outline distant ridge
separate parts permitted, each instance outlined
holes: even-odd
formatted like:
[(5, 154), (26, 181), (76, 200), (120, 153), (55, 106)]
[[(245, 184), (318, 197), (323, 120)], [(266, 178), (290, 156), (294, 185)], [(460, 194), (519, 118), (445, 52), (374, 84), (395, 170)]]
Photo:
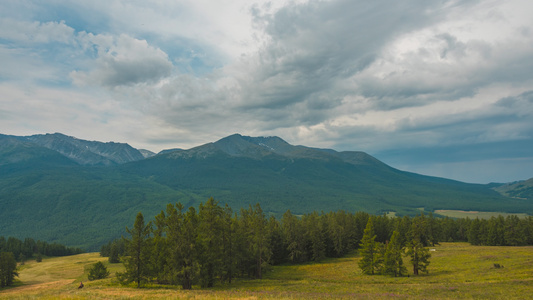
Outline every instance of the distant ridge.
[(94, 141), (88, 141), (75, 138), (59, 133), (53, 133), (55, 134), (34, 135), (21, 138), (58, 152), (82, 165), (102, 165), (109, 166), (144, 159), (145, 157), (140, 151), (124, 143), (117, 143), (111, 142), (105, 143)]
[[(185, 207), (195, 206), (211, 197), (236, 209), (260, 203), (265, 213), (278, 217), (289, 209), (295, 214), (343, 210), (350, 211), (364, 211), (375, 214), (394, 212), (398, 215), (416, 215), (422, 209), (427, 212), (444, 209), (533, 213), (533, 199), (528, 197), (530, 189), (522, 185), (509, 186), (500, 194), (494, 190), (497, 186), (465, 183), (448, 179), (421, 175), (395, 169), (366, 153), (358, 151), (339, 151), (292, 145), (278, 137), (252, 137), (234, 134), (216, 141), (185, 150), (172, 149), (158, 153), (142, 152), (124, 143), (86, 141), (56, 133), (23, 137), (0, 135), (0, 226), (4, 235), (20, 238), (32, 237), (71, 246), (83, 247), (87, 250), (97, 250), (100, 245), (123, 234), (125, 226), (131, 226), (137, 212), (142, 211), (146, 218), (151, 218), (165, 209), (168, 203), (182, 202)], [(517, 188), (521, 189), (520, 195), (511, 191)]]

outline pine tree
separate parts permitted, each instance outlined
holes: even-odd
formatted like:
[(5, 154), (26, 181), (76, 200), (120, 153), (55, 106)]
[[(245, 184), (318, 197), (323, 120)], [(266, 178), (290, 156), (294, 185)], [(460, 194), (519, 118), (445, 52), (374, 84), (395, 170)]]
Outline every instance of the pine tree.
[(306, 215), (304, 219), (305, 220), (304, 224), (306, 231), (307, 239), (310, 244), (310, 253), (309, 258), (314, 261), (319, 261), (324, 258), (325, 258), (326, 254), (325, 236), (323, 218), (318, 215), (315, 211), (314, 213)]
[(166, 219), (168, 256), (168, 266), (166, 266), (166, 271), (172, 283), (180, 283), (183, 289), (192, 289), (192, 285), (195, 284), (198, 278), (199, 262), (199, 257), (197, 233), (198, 221), (198, 216), (194, 207), (190, 207), (186, 213), (183, 212), (184, 208), (181, 203), (177, 203), (175, 208), (172, 204), (167, 205), (167, 215)]
[(200, 247), (201, 277), (201, 287), (213, 287), (217, 276), (221, 274), (221, 264), (223, 252), (222, 244), (222, 220), (223, 210), (213, 198), (211, 198), (204, 204), (199, 204), (199, 211), (198, 243)]
[(231, 284), (236, 272), (237, 261), (235, 257), (236, 253), (236, 233), (238, 224), (236, 217), (234, 219), (232, 210), (226, 203), (224, 210), (222, 220), (223, 224), (222, 229), (223, 255), (222, 262), (223, 266), (222, 275), (222, 279), (230, 284)]
[(364, 274), (373, 275), (377, 273), (381, 266), (381, 254), (380, 247), (379, 243), (375, 241), (376, 237), (373, 226), (373, 217), (369, 217), (360, 245), (359, 253), (362, 257), (359, 262), (359, 266), (362, 270)]
[(150, 267), (149, 263), (150, 255), (150, 244), (151, 222), (145, 225), (143, 216), (140, 211), (137, 216), (132, 229), (126, 227), (126, 231), (131, 235), (131, 240), (126, 239), (126, 247), (128, 256), (124, 258), (124, 263), (126, 270), (124, 273), (117, 273), (117, 276), (121, 282), (128, 283), (134, 281), (137, 283), (137, 287), (139, 288), (142, 282), (147, 280), (150, 275)]
[(153, 235), (151, 249), (152, 247), (152, 252), (150, 256), (150, 261), (151, 271), (156, 278), (158, 283), (171, 283), (171, 277), (169, 271), (169, 254), (168, 239), (164, 235), (167, 229), (166, 218), (164, 211), (161, 211), (160, 214), (155, 216), (154, 225), (152, 232)]
[(394, 231), (392, 235), (391, 239), (387, 246), (384, 257), (383, 264), (383, 274), (395, 276), (395, 277), (402, 276), (407, 273), (407, 270), (403, 263), (402, 254), (403, 256), (404, 249), (401, 243), (400, 235), (398, 231)]
[(8, 286), (12, 284), (15, 276), (18, 276), (18, 273), (16, 271), (16, 262), (15, 257), (12, 252), (0, 252), (0, 287)]
[(103, 279), (108, 277), (110, 273), (102, 262), (98, 262), (94, 264), (93, 265), (89, 271), (88, 278), (91, 281), (99, 279)]
[(283, 239), (286, 246), (289, 261), (294, 262), (302, 262), (306, 260), (305, 254), (306, 254), (305, 250), (306, 244), (305, 233), (303, 228), (302, 223), (297, 217), (291, 214), (290, 210), (287, 210), (283, 215), (281, 220), (282, 226)]
[(410, 240), (407, 246), (407, 255), (410, 256), (410, 261), (413, 266), (413, 274), (418, 275), (420, 270), (427, 273), (427, 267), (429, 264), (429, 260), (430, 256), (429, 250), (425, 247), (428, 242), (427, 228), (428, 224), (423, 214), (421, 216), (415, 217), (411, 225), (410, 236)]
[(431, 255), (428, 249), (424, 247), (422, 243), (419, 240), (415, 239), (410, 242), (408, 246), (407, 255), (410, 256), (410, 261), (413, 266), (413, 274), (418, 275), (420, 271), (428, 273), (427, 266), (430, 264), (429, 259)]

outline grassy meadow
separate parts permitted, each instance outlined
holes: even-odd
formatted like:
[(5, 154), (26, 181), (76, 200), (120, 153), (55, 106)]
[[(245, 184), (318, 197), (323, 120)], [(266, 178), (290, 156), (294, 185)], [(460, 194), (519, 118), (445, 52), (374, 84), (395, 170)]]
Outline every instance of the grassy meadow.
[[(397, 278), (377, 275), (373, 276), (363, 275), (357, 264), (359, 259), (358, 255), (337, 259), (328, 259), (322, 262), (297, 265), (277, 266), (273, 267), (267, 272), (262, 280), (238, 280), (230, 285), (219, 285), (211, 289), (184, 291), (177, 287), (151, 285), (140, 289), (120, 286), (115, 279), (115, 272), (123, 269), (122, 264), (108, 264), (106, 258), (99, 257), (98, 252), (58, 258), (46, 258), (40, 263), (29, 261), (19, 269), (20, 276), (16, 286), (0, 290), (0, 299), (119, 299), (123, 298), (146, 299), (164, 299), (169, 298), (192, 299), (366, 299), (398, 298), (405, 299), (533, 299), (533, 247), (507, 247), (473, 246), (466, 243), (443, 243), (433, 248), (429, 274)], [(93, 281), (87, 280), (89, 266), (98, 261), (103, 261), (111, 272), (110, 278)], [(86, 286), (82, 289), (77, 288), (81, 280)], [(504, 266), (496, 269), (495, 264)], [(404, 262), (409, 266), (407, 257)]]
[(494, 212), (471, 211), (453, 210), (435, 210), (435, 213), (440, 215), (449, 217), (454, 218), (467, 218), (473, 219), (477, 218), (482, 219), (489, 219), (493, 217), (503, 216), (504, 218), (511, 215), (515, 215), (521, 218), (527, 218), (529, 214), (523, 213), (516, 213)]

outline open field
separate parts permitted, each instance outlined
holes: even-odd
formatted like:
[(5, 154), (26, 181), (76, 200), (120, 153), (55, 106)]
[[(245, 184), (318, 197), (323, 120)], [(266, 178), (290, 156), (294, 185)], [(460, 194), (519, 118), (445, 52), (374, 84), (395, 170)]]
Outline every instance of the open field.
[(471, 219), (479, 218), (480, 219), (489, 219), (494, 216), (495, 217), (501, 216), (506, 217), (510, 215), (515, 215), (521, 218), (525, 218), (529, 215), (525, 213), (516, 213), (494, 212), (487, 212), (473, 211), (451, 210), (435, 210), (436, 215), (437, 214), (454, 218), (465, 218), (467, 217)]
[[(112, 278), (87, 282), (87, 267), (97, 261), (108, 261), (95, 253), (83, 254), (69, 257), (44, 259), (42, 263), (30, 261), (20, 269), (20, 285), (0, 291), (0, 299), (111, 299), (129, 298), (144, 299), (160, 298), (209, 299), (345, 299), (351, 298), (370, 299), (393, 298), (404, 299), (456, 299), (461, 298), (494, 299), (533, 299), (533, 247), (504, 247), (472, 246), (466, 243), (443, 243), (433, 249), (429, 273), (425, 275), (398, 278), (382, 276), (367, 276), (362, 274), (357, 264), (359, 257), (355, 256), (338, 259), (329, 259), (322, 262), (290, 266), (275, 266), (268, 272), (263, 280), (239, 280), (230, 285), (220, 285), (212, 289), (184, 291), (177, 287), (151, 286), (139, 289), (117, 285), (114, 273), (122, 268), (121, 264), (108, 265)], [(83, 281), (85, 285), (84, 289), (78, 290), (79, 281)], [(501, 264), (504, 268), (495, 268), (493, 264)]]

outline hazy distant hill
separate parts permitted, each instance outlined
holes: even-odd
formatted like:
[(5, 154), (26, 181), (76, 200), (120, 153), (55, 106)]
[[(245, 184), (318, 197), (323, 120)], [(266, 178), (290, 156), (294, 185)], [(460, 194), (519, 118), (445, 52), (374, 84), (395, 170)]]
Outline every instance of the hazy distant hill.
[(260, 202), (267, 211), (277, 214), (282, 213), (288, 209), (304, 213), (314, 210), (363, 210), (375, 213), (390, 211), (413, 214), (423, 207), (427, 210), (440, 209), (445, 207), (466, 210), (512, 210), (533, 209), (532, 205), (521, 201), (506, 199), (486, 185), (469, 184), (446, 179), (419, 175), (395, 169), (362, 152), (338, 152), (328, 149), (320, 149), (291, 145), (277, 137), (264, 137), (256, 138), (233, 135), (214, 142), (190, 149), (157, 155), (149, 159), (119, 166), (118, 169), (141, 176), (175, 189), (187, 189), (205, 197), (213, 195), (222, 202), (226, 202), (235, 207)]
[(493, 188), (504, 195), (515, 198), (524, 199), (528, 199), (533, 200), (533, 178), (523, 181), (513, 182), (515, 183), (504, 184)]
[(126, 144), (89, 142), (58, 134), (27, 137), (0, 136), (0, 235), (35, 238), (95, 250), (103, 243), (122, 234), (126, 226), (132, 226), (136, 213), (142, 211), (148, 219), (165, 209), (167, 203), (181, 202), (186, 206), (194, 206), (212, 197), (237, 209), (259, 202), (266, 213), (279, 216), (288, 209), (297, 215), (314, 211), (359, 210), (375, 213), (394, 211), (400, 214), (416, 214), (419, 210), (450, 209), (533, 213), (532, 200), (504, 197), (487, 185), (471, 184), (401, 171), (393, 168), (365, 153), (355, 151), (339, 152), (332, 150), (290, 145), (278, 137), (250, 137), (235, 135), (187, 150), (176, 149), (144, 159), (140, 152)]

